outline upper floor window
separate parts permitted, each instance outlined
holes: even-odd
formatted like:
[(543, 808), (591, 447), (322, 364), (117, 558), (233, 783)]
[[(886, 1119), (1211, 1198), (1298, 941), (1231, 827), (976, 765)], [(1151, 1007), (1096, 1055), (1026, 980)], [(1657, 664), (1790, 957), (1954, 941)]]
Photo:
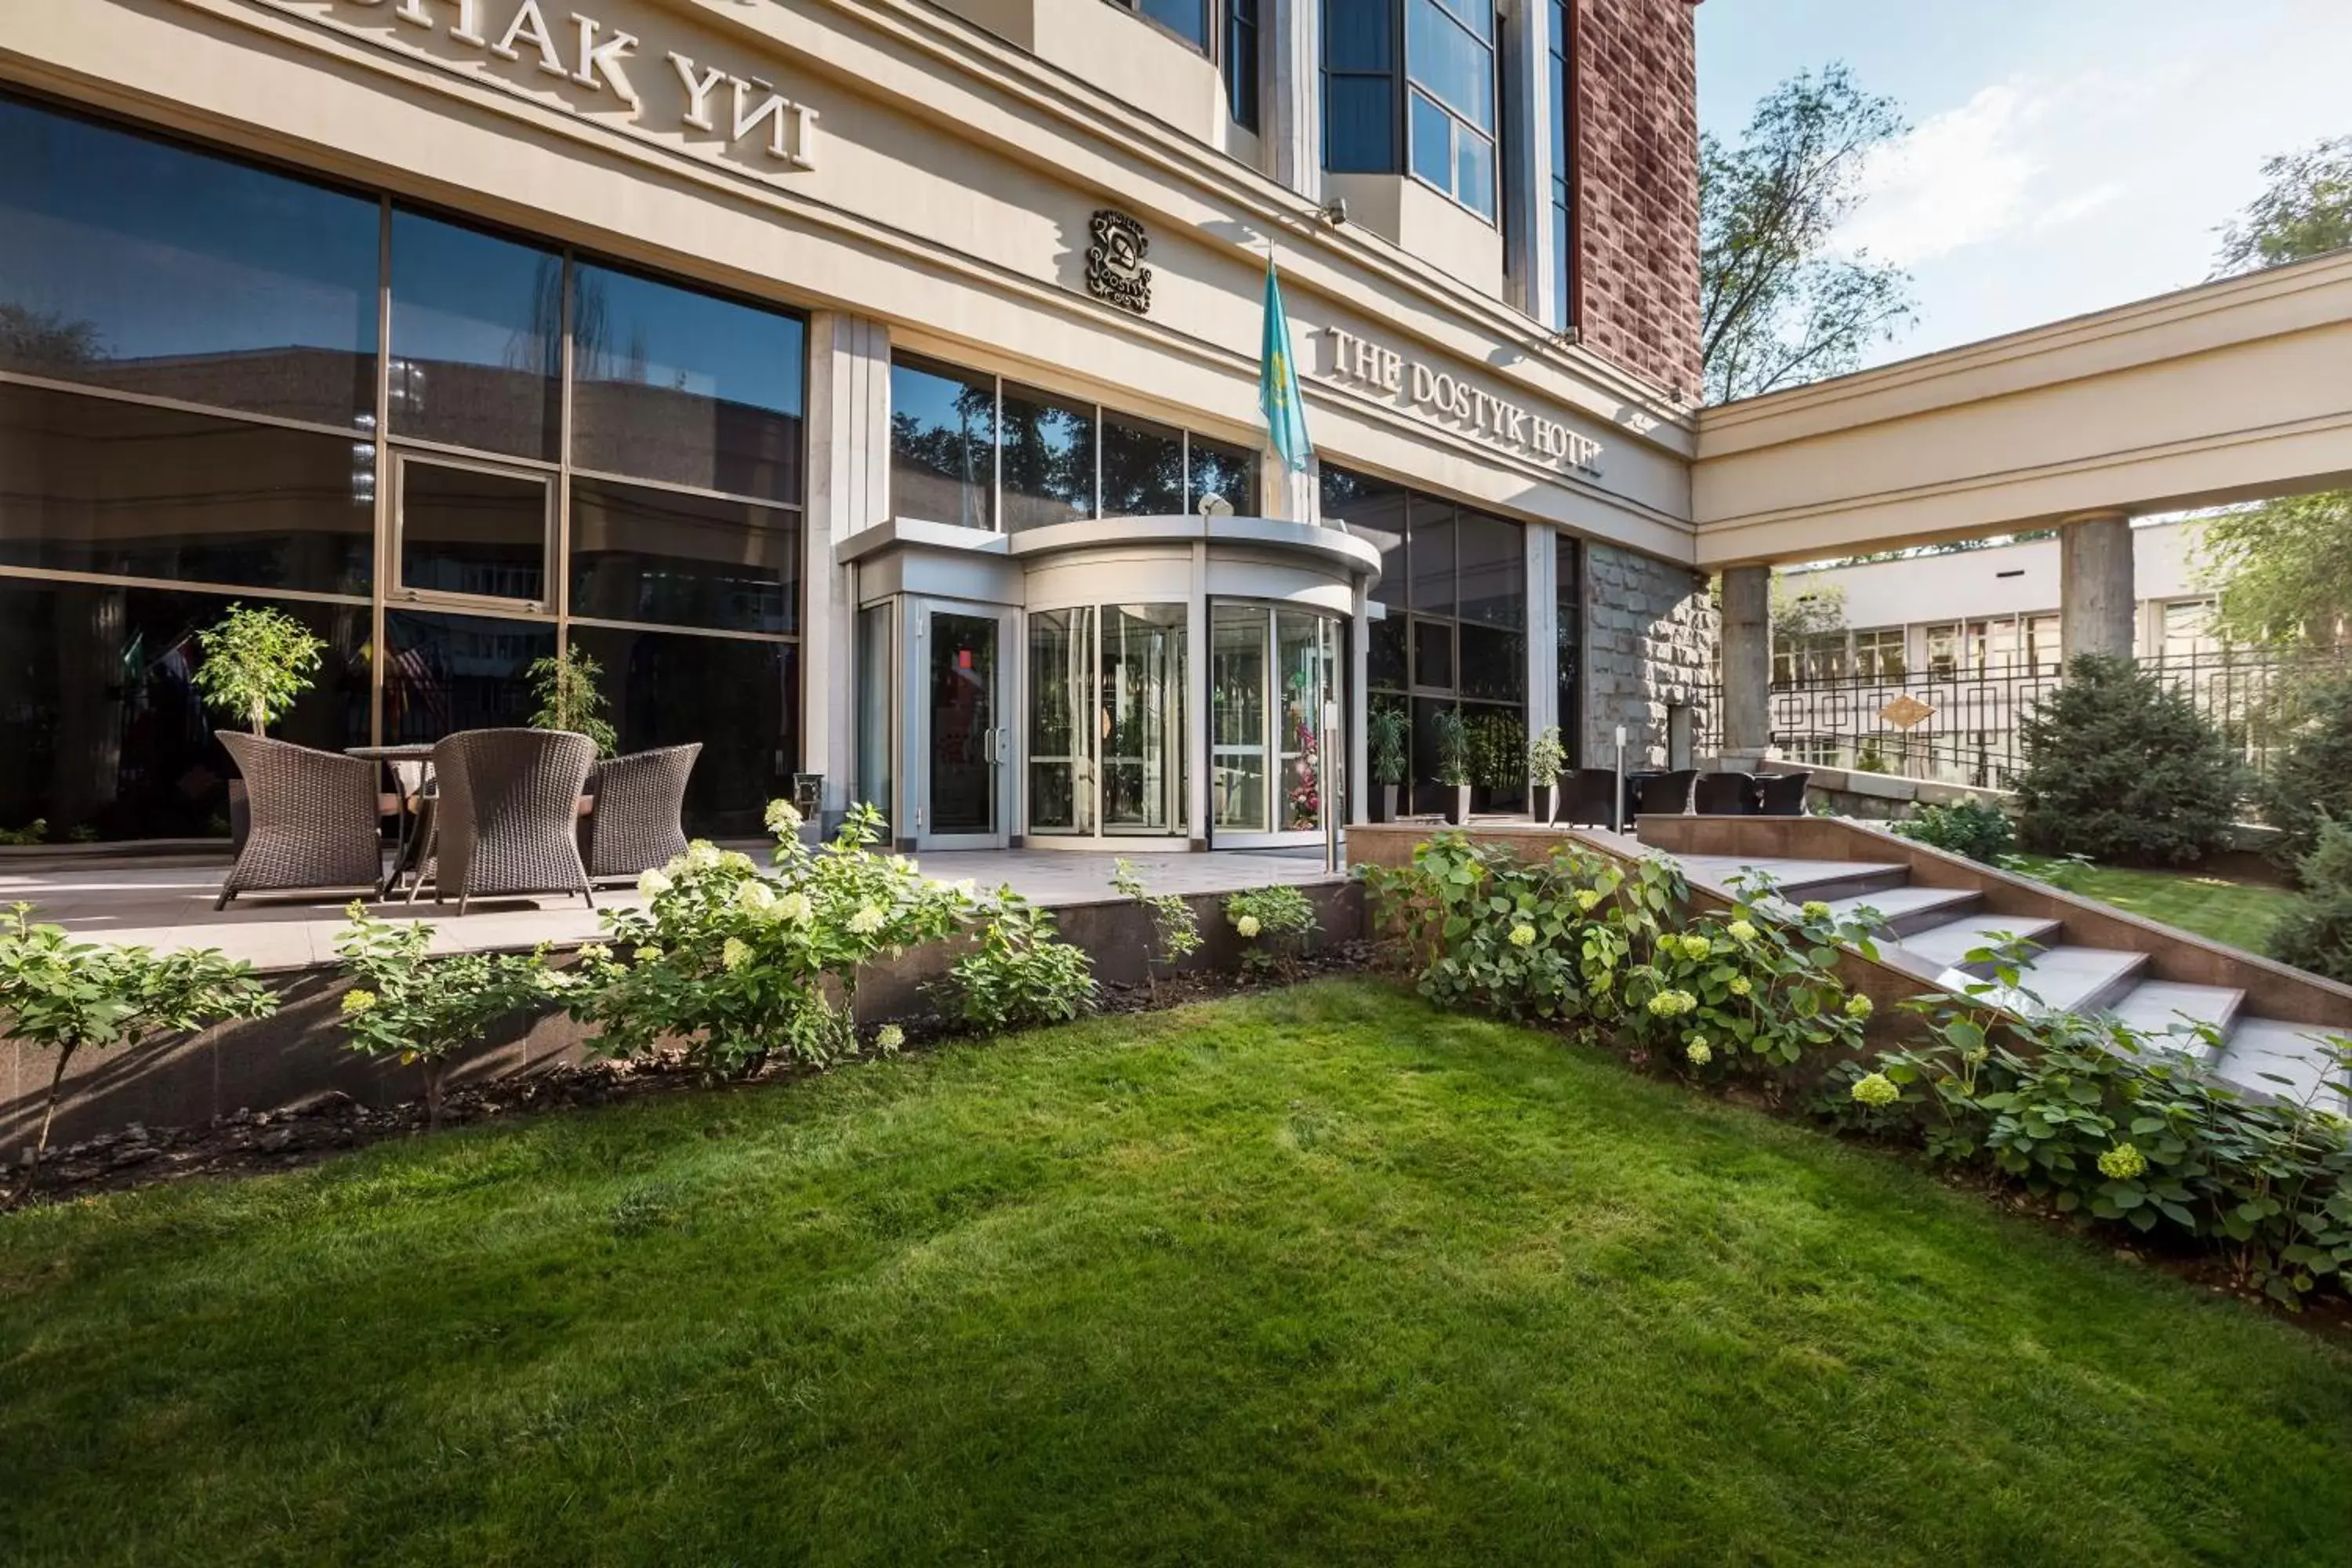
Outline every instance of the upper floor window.
[(1553, 253), (1549, 281), (1554, 310), (1552, 323), (1562, 328), (1574, 322), (1573, 277), (1574, 264), (1574, 230), (1571, 197), (1573, 173), (1573, 17), (1570, 0), (1550, 0), (1548, 60), (1551, 158), (1549, 218), (1552, 232)]
[(1339, 173), (1408, 173), (1492, 222), (1497, 211), (1497, 73), (1492, 0), (1323, 0), (1326, 168)]
[(1258, 0), (1223, 0), (1225, 10), (1224, 47), (1222, 65), (1230, 116), (1236, 124), (1254, 133), (1260, 129), (1258, 47)]
[(1113, 0), (1160, 26), (1205, 53), (1210, 49), (1210, 0)]
[(894, 517), (1010, 532), (1091, 518), (1192, 514), (1212, 495), (1222, 497), (1238, 514), (1259, 512), (1255, 456), (1243, 447), (903, 353), (894, 358), (891, 377), (891, 507)]

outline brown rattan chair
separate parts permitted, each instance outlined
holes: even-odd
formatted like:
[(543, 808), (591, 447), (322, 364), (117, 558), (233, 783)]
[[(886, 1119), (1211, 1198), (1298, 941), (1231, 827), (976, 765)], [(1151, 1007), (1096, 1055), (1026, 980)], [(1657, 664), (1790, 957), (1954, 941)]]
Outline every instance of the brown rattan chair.
[(377, 892), (383, 877), (376, 763), (236, 731), (215, 731), (245, 782), (248, 828), (215, 907), (224, 910), (240, 893), (263, 890), (338, 889), (364, 886)]
[(437, 903), (455, 893), (461, 917), (473, 898), (557, 892), (580, 894), (593, 909), (593, 900), (576, 841), (577, 804), (594, 757), (594, 744), (586, 736), (554, 731), (504, 729), (462, 731), (436, 744), (432, 763), (438, 793), (432, 804), (430, 864), (418, 876), (432, 875)]
[(581, 826), (583, 855), (591, 882), (627, 878), (664, 866), (686, 850), (688, 840), (682, 826), (683, 799), (701, 743), (696, 742), (630, 754), (600, 762), (591, 773), (587, 791), (592, 805)]
[(1777, 773), (1759, 775), (1758, 780), (1759, 807), (1760, 815), (1777, 816), (1796, 816), (1804, 815), (1807, 785), (1811, 771), (1789, 773)]
[(1678, 769), (1665, 772), (1651, 773), (1629, 778), (1628, 783), (1632, 799), (1632, 816), (1654, 815), (1683, 815), (1688, 812), (1696, 775), (1696, 770)]
[(1570, 792), (1561, 820), (1574, 826), (1598, 826), (1614, 829), (1619, 826), (1618, 784), (1613, 769), (1580, 768), (1575, 772), (1573, 787)]

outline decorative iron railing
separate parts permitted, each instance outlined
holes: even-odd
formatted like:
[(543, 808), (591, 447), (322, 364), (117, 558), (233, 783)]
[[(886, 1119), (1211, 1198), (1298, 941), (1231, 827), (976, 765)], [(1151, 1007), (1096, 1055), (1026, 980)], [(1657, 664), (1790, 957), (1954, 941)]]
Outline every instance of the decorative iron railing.
[[(2018, 664), (1985, 669), (1957, 668), (1775, 683), (1769, 697), (1772, 742), (1789, 761), (1998, 788), (2008, 788), (2023, 763), (2020, 721), (2063, 681), (2058, 666)], [(2292, 725), (2278, 698), (2305, 678), (2352, 672), (2352, 658), (2347, 653), (2235, 649), (2142, 660), (2143, 665), (2190, 697), (2201, 714), (2219, 725), (2257, 773), (2263, 772)], [(1719, 733), (1695, 737), (1696, 755), (1712, 755), (1721, 748)], [(1709, 717), (1721, 713), (1720, 700), (1696, 705)]]

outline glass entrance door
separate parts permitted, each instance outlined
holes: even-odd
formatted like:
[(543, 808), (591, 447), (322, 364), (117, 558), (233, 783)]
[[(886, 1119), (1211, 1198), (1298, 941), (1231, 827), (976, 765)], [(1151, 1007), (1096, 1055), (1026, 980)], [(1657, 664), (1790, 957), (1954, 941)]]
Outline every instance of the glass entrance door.
[(998, 847), (1006, 842), (1007, 803), (1003, 797), (1011, 749), (1003, 652), (1010, 613), (980, 607), (924, 606), (921, 612), (925, 773), (919, 840), (927, 847)]

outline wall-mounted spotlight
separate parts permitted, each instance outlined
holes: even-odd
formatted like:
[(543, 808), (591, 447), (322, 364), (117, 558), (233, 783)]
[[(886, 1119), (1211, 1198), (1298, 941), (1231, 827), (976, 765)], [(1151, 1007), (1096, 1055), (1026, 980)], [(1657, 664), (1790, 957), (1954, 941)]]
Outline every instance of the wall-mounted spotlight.
[(1344, 197), (1338, 197), (1325, 204), (1318, 209), (1316, 216), (1328, 226), (1335, 228), (1345, 226), (1349, 220), (1348, 205)]
[(1234, 510), (1232, 503), (1220, 494), (1211, 493), (1203, 498), (1199, 508), (1200, 516), (1205, 521), (1232, 516)]

